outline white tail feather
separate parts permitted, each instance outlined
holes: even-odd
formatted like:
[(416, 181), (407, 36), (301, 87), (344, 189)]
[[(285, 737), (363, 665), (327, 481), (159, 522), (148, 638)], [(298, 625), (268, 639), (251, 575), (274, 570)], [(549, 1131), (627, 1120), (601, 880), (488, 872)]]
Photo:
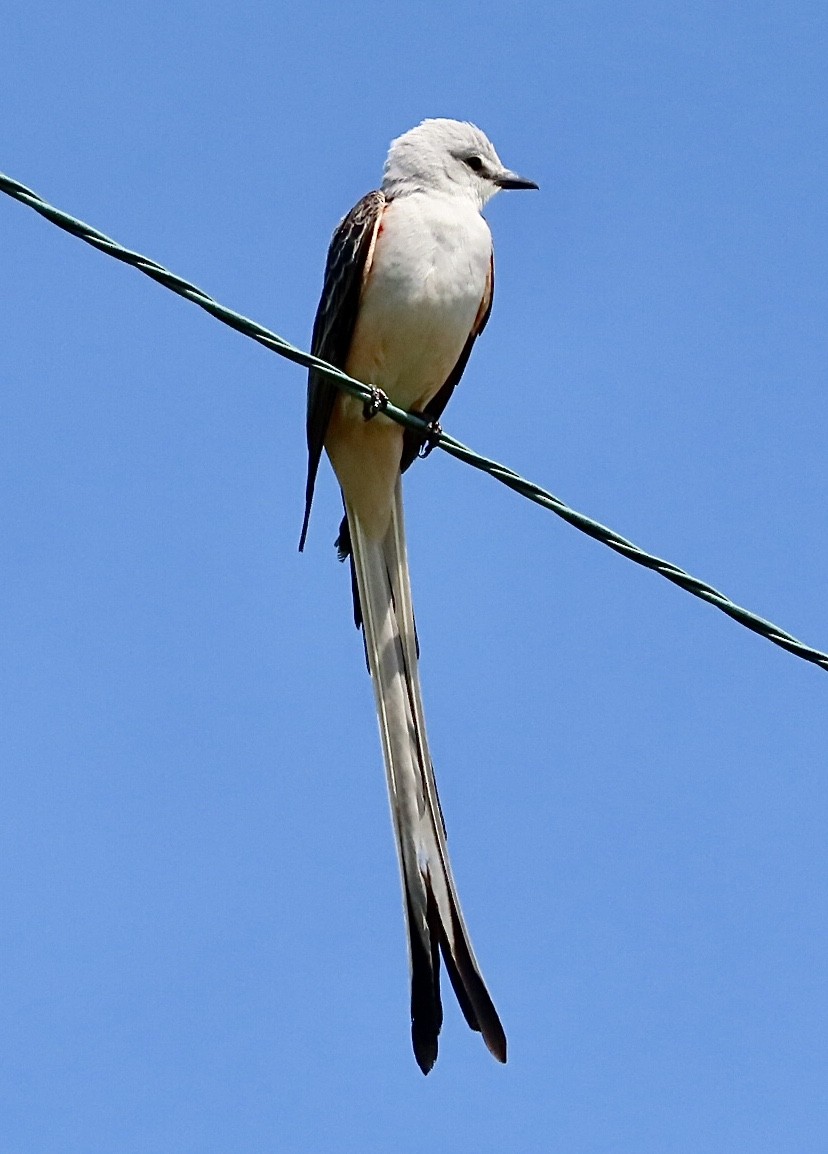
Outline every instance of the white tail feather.
[(390, 525), (383, 541), (372, 540), (363, 530), (353, 509), (346, 504), (369, 667), (373, 681), (404, 895), (412, 979), (412, 1038), (418, 1063), (426, 1074), (436, 1059), (442, 1015), (439, 986), (439, 949), (443, 954), (451, 981), (469, 1025), (481, 1032), (491, 1052), (503, 1062), (507, 1058), (504, 1032), (479, 970), (465, 926), (451, 870), (435, 778), (428, 746), (418, 672), (417, 647), (405, 539), (400, 480), (398, 480)]

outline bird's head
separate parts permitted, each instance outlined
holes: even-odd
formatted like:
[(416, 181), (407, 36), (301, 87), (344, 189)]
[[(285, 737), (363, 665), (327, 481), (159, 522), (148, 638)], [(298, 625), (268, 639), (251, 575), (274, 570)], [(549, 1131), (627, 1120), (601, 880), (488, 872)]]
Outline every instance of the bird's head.
[(499, 189), (536, 189), (538, 185), (503, 166), (492, 144), (483, 132), (472, 124), (449, 119), (427, 119), (392, 142), (385, 165), (382, 190), (390, 197), (426, 191), (469, 197), (480, 210)]

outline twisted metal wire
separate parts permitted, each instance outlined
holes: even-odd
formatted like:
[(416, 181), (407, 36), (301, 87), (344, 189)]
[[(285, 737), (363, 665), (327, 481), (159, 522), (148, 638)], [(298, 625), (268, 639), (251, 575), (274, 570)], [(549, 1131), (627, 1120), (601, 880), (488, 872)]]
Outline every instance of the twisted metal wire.
[(380, 391), (349, 376), (341, 370), (297, 348), (267, 328), (219, 303), (198, 287), (173, 273), (153, 260), (126, 248), (96, 229), (49, 204), (25, 186), (0, 172), (0, 191), (28, 206), (54, 224), (102, 252), (135, 268), (168, 289), (189, 300), (228, 326), (293, 362), (320, 371), (340, 388), (363, 401), (370, 412), (381, 411), (397, 423), (422, 433), (429, 448), (438, 447), (452, 456), (491, 476), (522, 496), (548, 510), (579, 530), (639, 565), (652, 570), (689, 593), (713, 606), (740, 624), (801, 659), (828, 671), (828, 655), (802, 642), (780, 627), (740, 606), (718, 590), (672, 563), (647, 552), (609, 528), (568, 506), (556, 496), (498, 462), (482, 456), (436, 426), (430, 425), (420, 417), (397, 407)]

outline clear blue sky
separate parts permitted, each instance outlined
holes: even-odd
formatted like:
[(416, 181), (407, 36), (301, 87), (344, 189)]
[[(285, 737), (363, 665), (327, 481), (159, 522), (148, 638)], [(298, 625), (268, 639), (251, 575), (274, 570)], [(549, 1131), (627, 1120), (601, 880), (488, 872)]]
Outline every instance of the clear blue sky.
[[(496, 1066), (449, 999), (438, 1067), (423, 1080), (409, 1050), (404, 927), (371, 689), (350, 615), (348, 578), (331, 548), (341, 509), (326, 473), (304, 557), (296, 554), (304, 479), (304, 373), (0, 196), (0, 519), (0, 824), (0, 1152), (7, 1154), (222, 1154), (233, 1152), (670, 1154), (818, 1152), (828, 1149), (828, 678), (440, 453), (411, 471), (406, 497), (427, 712), (455, 866), (476, 947), (510, 1037), (510, 1065)], [(220, 3), (11, 3), (0, 40), (0, 167), (60, 206), (199, 283), (223, 301), (307, 347), (331, 228), (358, 197), (377, 183), (389, 139), (429, 115), (471, 118), (488, 132), (505, 162), (541, 183), (540, 193), (502, 195), (488, 209), (499, 260), (494, 315), (444, 421), (448, 430), (819, 647), (828, 648), (828, 275), (828, 9), (823, 2), (438, 4)]]

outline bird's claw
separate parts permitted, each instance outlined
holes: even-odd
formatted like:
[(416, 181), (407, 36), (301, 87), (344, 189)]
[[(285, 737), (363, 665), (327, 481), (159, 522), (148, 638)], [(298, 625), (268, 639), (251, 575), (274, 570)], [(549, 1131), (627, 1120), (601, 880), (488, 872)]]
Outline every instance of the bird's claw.
[(423, 441), (418, 451), (418, 458), (423, 459), (429, 456), (434, 449), (440, 442), (443, 432), (441, 425), (437, 420), (431, 420), (428, 424), (423, 433)]
[(366, 422), (372, 420), (377, 414), (385, 409), (388, 403), (388, 397), (382, 390), (375, 386), (369, 385), (370, 397), (365, 400), (363, 407), (363, 417)]

